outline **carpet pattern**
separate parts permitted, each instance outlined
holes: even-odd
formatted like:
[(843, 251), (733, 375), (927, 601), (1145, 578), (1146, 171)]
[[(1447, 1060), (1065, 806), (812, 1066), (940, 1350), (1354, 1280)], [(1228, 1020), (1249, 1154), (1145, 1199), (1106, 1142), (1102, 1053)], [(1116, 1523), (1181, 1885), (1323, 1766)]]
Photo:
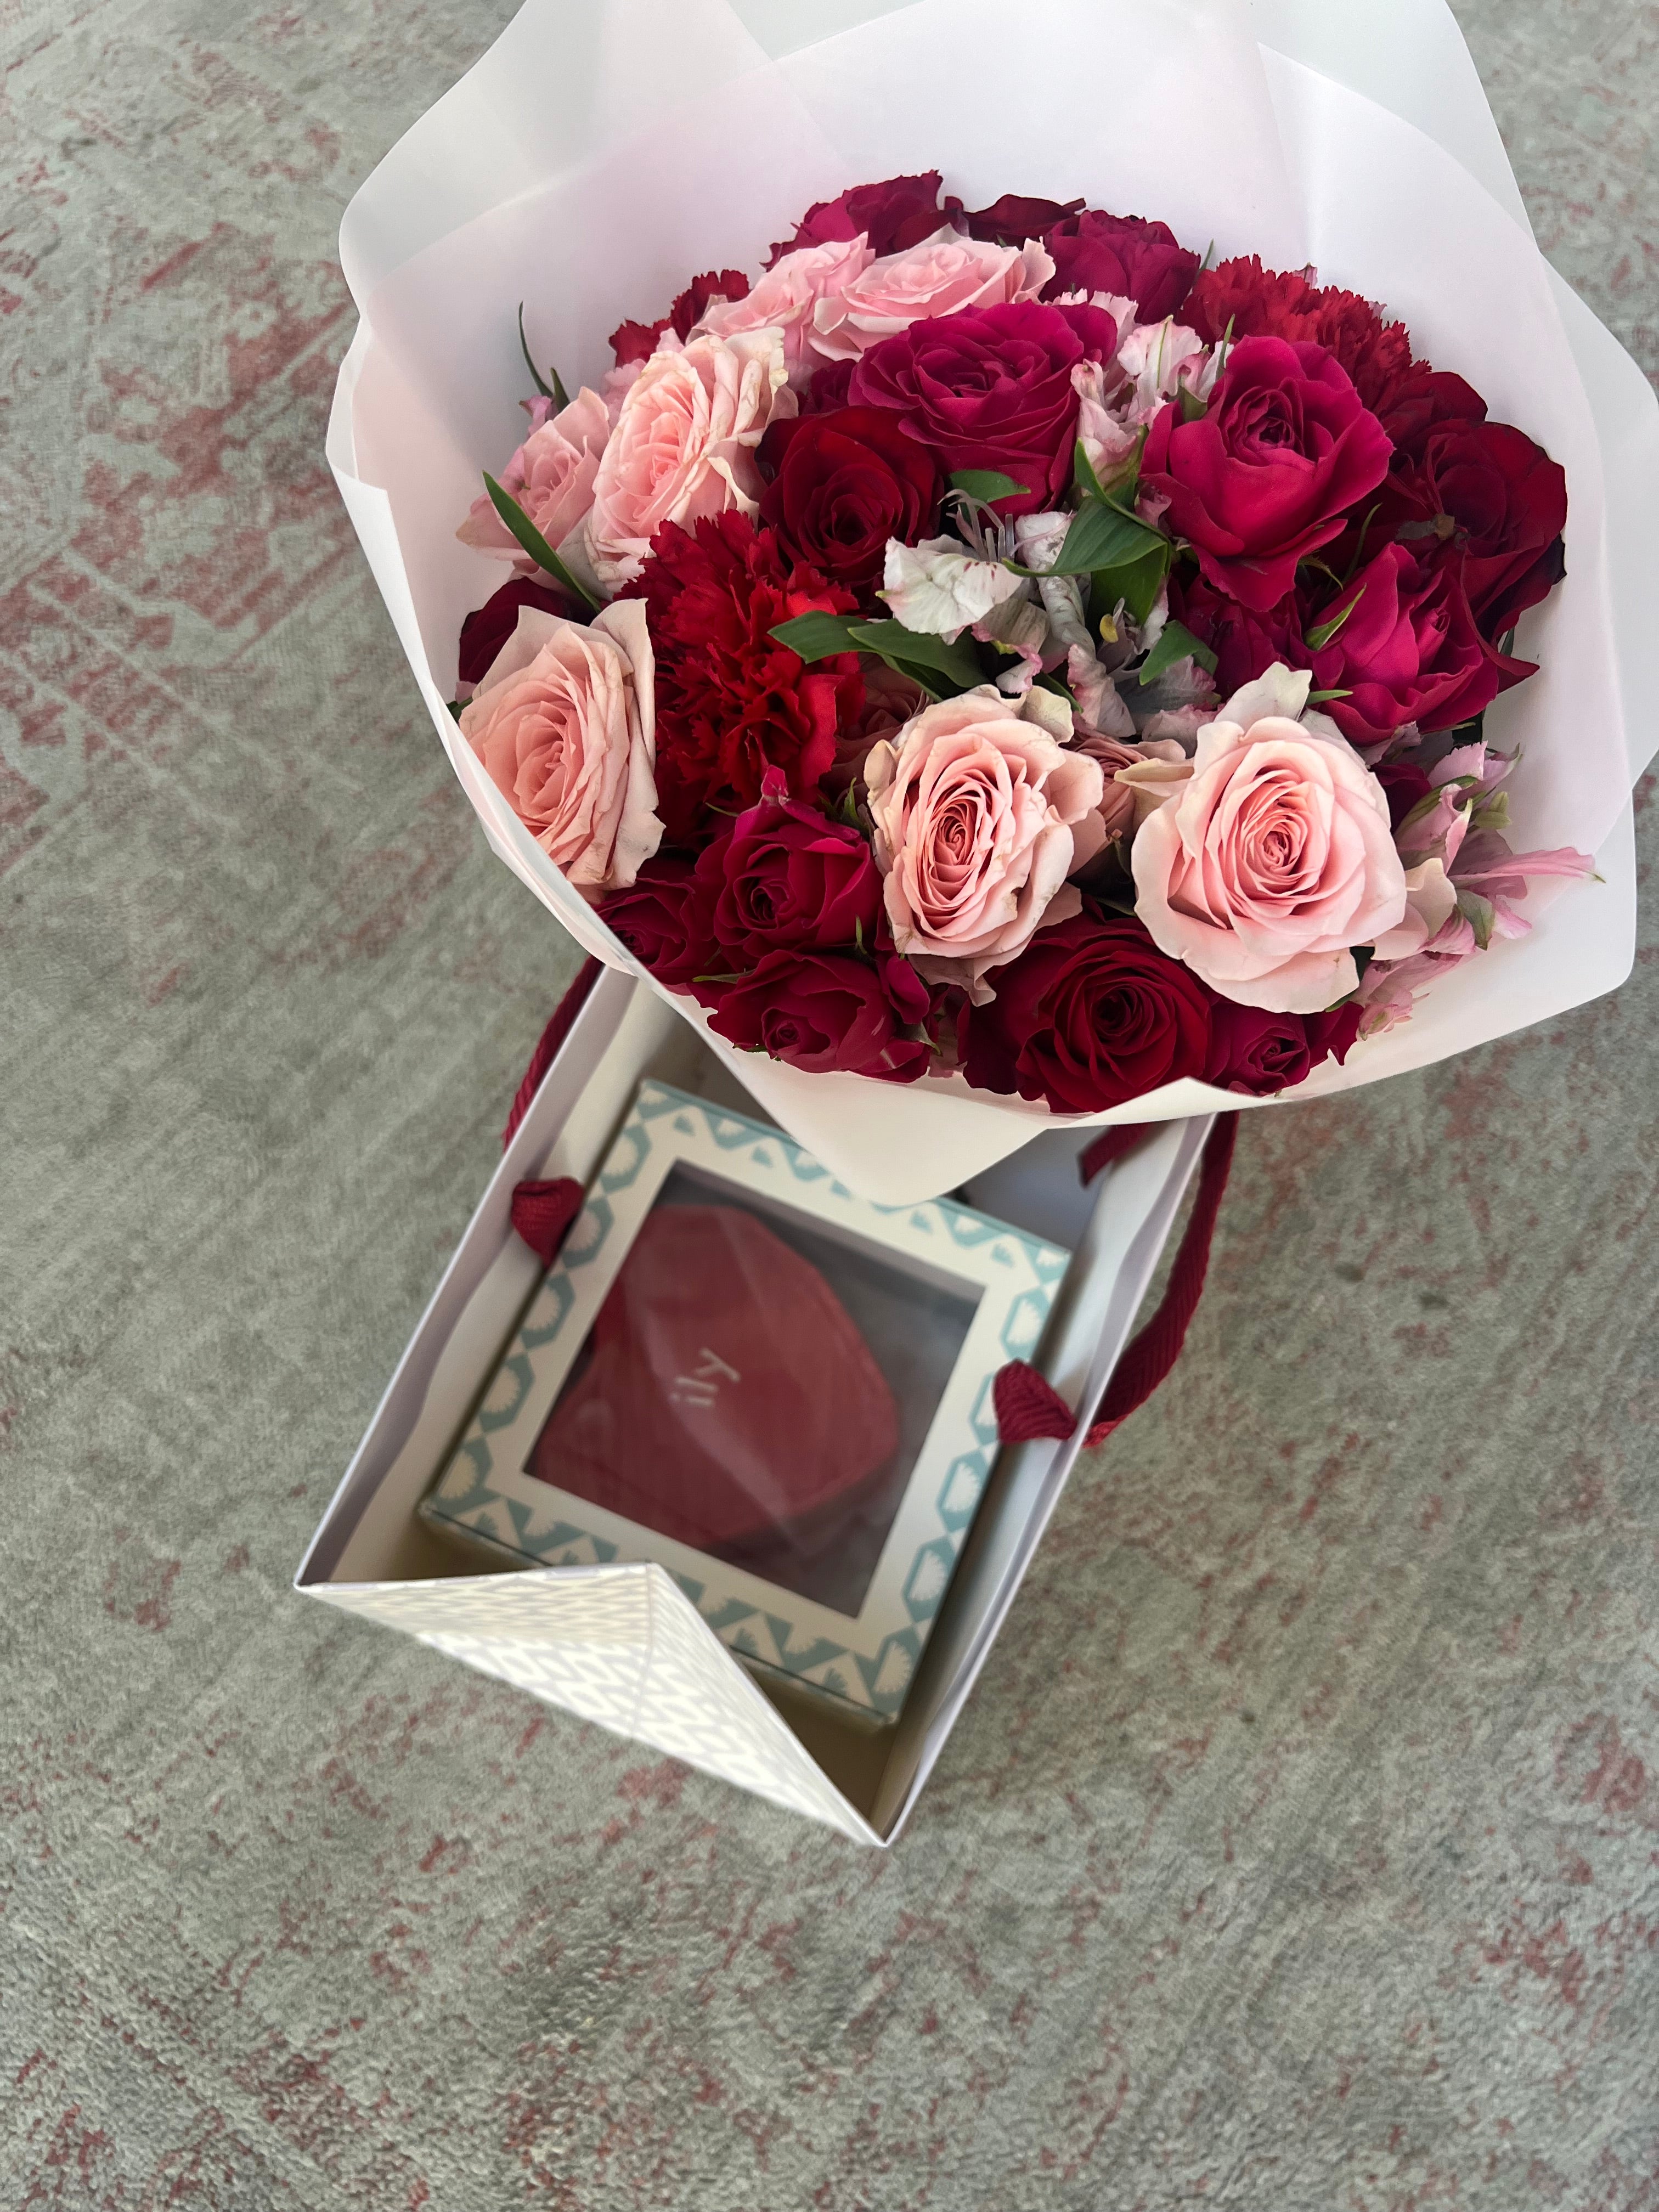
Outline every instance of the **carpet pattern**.
[[(0, 270), (0, 2200), (84, 2212), (212, 2208), (908, 2212), (1230, 2205), (1264, 2212), (1654, 2212), (1659, 2206), (1659, 1306), (1655, 935), (1622, 994), (1425, 1075), (1244, 1123), (1210, 1291), (1175, 1382), (1083, 1468), (903, 1845), (868, 1855), (380, 1632), (293, 1597), (294, 1566), (487, 1174), (519, 1070), (575, 955), (486, 849), (434, 744), (321, 459), (331, 382), (353, 318), (333, 258), (339, 211), (371, 162), (495, 35), (507, 0), (239, 11), (217, 0), (14, 0), (0, 13), (9, 182)], [(1464, 0), (1460, 7), (1547, 251), (1652, 372), (1659, 368), (1659, 15), (1649, 0)]]

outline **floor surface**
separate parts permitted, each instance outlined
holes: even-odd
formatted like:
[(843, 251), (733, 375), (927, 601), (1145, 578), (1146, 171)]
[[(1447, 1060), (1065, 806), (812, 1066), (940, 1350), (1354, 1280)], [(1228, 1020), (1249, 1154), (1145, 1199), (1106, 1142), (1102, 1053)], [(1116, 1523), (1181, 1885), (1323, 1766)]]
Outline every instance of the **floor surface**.
[[(1268, 2212), (1652, 2212), (1659, 2204), (1659, 1302), (1655, 933), (1621, 994), (1426, 1074), (1245, 1122), (1210, 1291), (1176, 1382), (1084, 1468), (902, 1848), (869, 1855), (289, 1592), (296, 1561), (490, 1167), (507, 1100), (573, 952), (489, 852), (439, 753), (322, 460), (331, 383), (353, 324), (333, 250), (340, 210), (372, 162), (495, 36), (509, 0), (235, 9), (221, 0), (9, 0), (0, 258), (0, 2202), (87, 2212), (155, 2207), (696, 2212), (1130, 2212), (1202, 2203)], [(1651, 371), (1659, 368), (1659, 10), (1627, 0), (1467, 0), (1460, 8), (1547, 251)]]

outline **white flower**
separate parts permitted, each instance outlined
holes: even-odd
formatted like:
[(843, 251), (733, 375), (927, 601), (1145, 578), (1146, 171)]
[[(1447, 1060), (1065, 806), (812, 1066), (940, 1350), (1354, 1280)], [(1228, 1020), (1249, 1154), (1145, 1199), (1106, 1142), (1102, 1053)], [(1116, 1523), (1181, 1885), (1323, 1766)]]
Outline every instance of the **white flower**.
[(963, 629), (980, 623), (1012, 595), (1015, 580), (1000, 563), (973, 559), (953, 538), (939, 538), (909, 547), (894, 539), (887, 543), (882, 597), (905, 629), (954, 641)]

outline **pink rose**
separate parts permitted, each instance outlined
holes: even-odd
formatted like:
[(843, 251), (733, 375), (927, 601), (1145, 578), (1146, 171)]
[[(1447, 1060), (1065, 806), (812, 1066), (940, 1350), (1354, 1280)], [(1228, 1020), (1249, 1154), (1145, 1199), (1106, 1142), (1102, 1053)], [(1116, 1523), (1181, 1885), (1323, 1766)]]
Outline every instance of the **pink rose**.
[[(1160, 804), (1174, 781), (1184, 781), (1190, 770), (1181, 744), (1172, 739), (1127, 742), (1083, 729), (1073, 740), (1073, 749), (1100, 764), (1104, 782), (1099, 814), (1108, 842), (1132, 836), (1138, 822), (1150, 809), (1141, 793), (1161, 772), (1164, 780), (1151, 804)], [(1123, 770), (1142, 770), (1139, 781), (1124, 780)]]
[(877, 860), (885, 878), (885, 905), (896, 950), (919, 962), (929, 980), (963, 982), (979, 1000), (989, 996), (980, 981), (988, 969), (1014, 958), (1041, 926), (1059, 922), (1080, 911), (1080, 896), (1066, 878), (1103, 846), (1102, 769), (1094, 760), (1063, 746), (988, 685), (927, 707), (892, 739), (877, 742), (863, 763)]
[(669, 521), (688, 526), (732, 508), (753, 515), (763, 488), (755, 452), (769, 422), (797, 413), (795, 396), (788, 388), (782, 335), (774, 328), (720, 337), (704, 335), (684, 345), (666, 339), (628, 388), (597, 473), (588, 526), (588, 554), (601, 586), (609, 592), (640, 575), (653, 537)]
[(1403, 865), (1392, 841), (1387, 795), (1357, 754), (1322, 714), (1303, 719), (1310, 677), (1278, 664), (1228, 702), (1220, 718), (1200, 729), (1190, 778), (1141, 824), (1131, 849), (1138, 913), (1160, 950), (1183, 961), (1224, 997), (1273, 1012), (1316, 1013), (1354, 991), (1359, 980), (1352, 947), (1373, 945), (1406, 920), (1408, 897)]
[(692, 334), (725, 337), (769, 327), (782, 331), (786, 362), (793, 383), (803, 382), (820, 357), (813, 347), (813, 313), (822, 300), (837, 298), (875, 259), (864, 237), (802, 248), (787, 255), (760, 277), (750, 291), (740, 301), (717, 301), (708, 308)]
[[(555, 550), (583, 521), (592, 505), (600, 459), (611, 433), (611, 420), (602, 396), (585, 386), (563, 410), (554, 415), (550, 400), (541, 397), (530, 404), (532, 431), (500, 474), (499, 481)], [(534, 568), (486, 495), (475, 501), (457, 536), (464, 543), (492, 556), (513, 561), (529, 574)]]
[(1052, 274), (1053, 263), (1041, 246), (1030, 241), (1018, 248), (975, 241), (946, 228), (921, 244), (874, 262), (838, 294), (823, 298), (815, 309), (813, 343), (818, 352), (830, 360), (853, 359), (921, 319), (936, 319), (972, 307), (985, 307), (1034, 299)]
[(589, 627), (528, 608), (459, 719), (460, 732), (534, 839), (586, 896), (630, 884), (661, 840), (654, 775), (653, 662), (644, 605), (637, 600), (608, 605)]

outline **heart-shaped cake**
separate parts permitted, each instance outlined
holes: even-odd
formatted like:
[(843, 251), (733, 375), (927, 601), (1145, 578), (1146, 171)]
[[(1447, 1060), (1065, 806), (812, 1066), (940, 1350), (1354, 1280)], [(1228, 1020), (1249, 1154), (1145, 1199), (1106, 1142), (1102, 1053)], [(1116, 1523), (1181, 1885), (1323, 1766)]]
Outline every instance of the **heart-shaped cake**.
[(586, 1364), (563, 1392), (538, 1438), (526, 1472), (696, 1549), (741, 1551), (817, 1522), (839, 1504), (848, 1504), (885, 1469), (899, 1445), (898, 1415), (887, 1379), (824, 1275), (753, 1214), (732, 1206), (662, 1205), (647, 1217), (594, 1322)]

